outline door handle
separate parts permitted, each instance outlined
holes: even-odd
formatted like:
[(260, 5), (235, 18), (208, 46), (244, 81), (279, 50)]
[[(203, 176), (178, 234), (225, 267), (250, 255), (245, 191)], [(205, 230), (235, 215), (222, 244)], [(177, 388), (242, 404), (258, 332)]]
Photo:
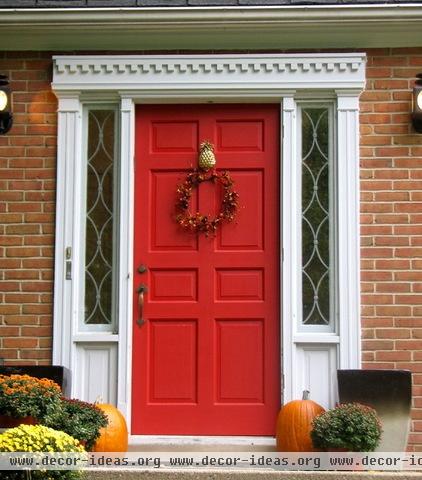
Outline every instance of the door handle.
[(137, 288), (138, 296), (138, 312), (139, 316), (137, 320), (136, 321), (137, 325), (141, 327), (145, 322), (145, 319), (143, 318), (144, 298), (144, 293), (148, 293), (148, 287), (144, 284), (139, 284), (141, 285)]

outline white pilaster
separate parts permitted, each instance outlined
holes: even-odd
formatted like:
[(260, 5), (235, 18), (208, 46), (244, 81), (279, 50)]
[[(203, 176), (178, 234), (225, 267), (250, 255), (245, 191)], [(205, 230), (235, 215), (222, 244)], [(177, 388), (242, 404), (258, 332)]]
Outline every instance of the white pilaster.
[[(75, 272), (78, 267), (78, 257), (77, 248), (80, 243), (78, 237), (79, 213), (77, 209), (79, 196), (77, 189), (80, 172), (81, 119), (82, 115), (78, 91), (71, 94), (64, 94), (59, 96), (58, 111), (58, 134), (56, 204), (56, 238), (55, 247), (54, 312), (53, 364), (62, 365), (71, 369), (73, 368), (71, 351), (73, 347), (72, 337), (75, 326), (75, 311), (77, 300), (77, 284), (75, 284)], [(66, 262), (70, 262), (69, 266), (71, 278), (66, 279)], [(66, 258), (66, 248), (68, 253), (71, 258)]]
[(299, 277), (301, 270), (299, 246), (301, 234), (300, 230), (301, 226), (300, 220), (301, 210), (298, 193), (301, 188), (301, 170), (297, 150), (298, 143), (297, 134), (297, 108), (293, 93), (283, 98), (282, 107), (282, 120), (283, 138), (281, 158), (282, 212), (282, 230), (281, 234), (282, 242), (282, 284), (281, 307), (282, 317), (283, 359), (284, 384), (283, 403), (292, 400), (294, 396), (294, 375), (295, 363), (294, 358), (295, 349), (293, 339), (298, 319), (297, 310), (299, 302), (300, 282)]
[(339, 280), (338, 291), (339, 326), (340, 343), (339, 348), (339, 368), (360, 368), (361, 360), (360, 331), (360, 280), (359, 270), (360, 266), (359, 211), (359, 91), (346, 91), (338, 90), (337, 95), (337, 143), (338, 159), (337, 172), (338, 210), (337, 214), (338, 224), (338, 276)]
[(121, 98), (121, 111), (120, 170), (119, 189), (120, 193), (119, 216), (119, 248), (120, 252), (119, 261), (118, 287), (119, 291), (118, 310), (119, 337), (118, 394), (117, 398), (118, 408), (125, 414), (126, 419), (130, 422), (132, 351), (132, 335), (133, 313), (131, 308), (132, 304), (133, 280), (133, 244), (134, 212), (134, 152), (135, 130), (135, 110), (132, 98)]

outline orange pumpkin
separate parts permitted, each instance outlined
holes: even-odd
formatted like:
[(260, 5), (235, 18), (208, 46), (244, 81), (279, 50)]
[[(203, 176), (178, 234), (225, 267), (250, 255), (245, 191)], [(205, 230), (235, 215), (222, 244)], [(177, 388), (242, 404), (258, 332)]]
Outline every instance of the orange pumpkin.
[(310, 434), (312, 428), (311, 424), (314, 417), (324, 412), (324, 408), (315, 402), (309, 399), (309, 391), (303, 391), (303, 400), (295, 400), (288, 403), (281, 408), (277, 420), (276, 434), (277, 446), (277, 451), (290, 452), (306, 452), (317, 451), (313, 446)]
[(92, 451), (97, 452), (126, 452), (128, 447), (128, 432), (125, 419), (119, 410), (115, 406), (108, 404), (96, 404), (96, 406), (102, 410), (106, 415), (108, 419), (108, 425), (100, 429), (100, 435), (93, 447)]

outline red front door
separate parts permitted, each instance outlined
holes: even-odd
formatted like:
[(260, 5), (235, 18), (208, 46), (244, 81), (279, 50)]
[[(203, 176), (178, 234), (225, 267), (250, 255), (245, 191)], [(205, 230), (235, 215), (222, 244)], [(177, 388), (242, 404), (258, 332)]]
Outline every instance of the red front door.
[[(136, 118), (135, 216), (132, 430), (132, 434), (215, 435), (273, 435), (280, 401), (280, 379), (279, 182), (279, 105), (156, 105), (137, 107)], [(185, 232), (174, 220), (176, 189), (191, 168), (197, 166), (199, 144), (205, 139), (214, 144), (218, 169), (227, 169), (235, 182), (234, 188), (239, 194), (239, 210), (234, 222), (220, 225), (215, 238)], [(192, 210), (213, 215), (220, 210), (221, 194), (218, 185), (206, 182), (200, 185), (192, 199)], [(136, 290), (141, 283), (149, 288), (142, 299)], [(141, 310), (145, 321), (143, 325), (136, 324)]]

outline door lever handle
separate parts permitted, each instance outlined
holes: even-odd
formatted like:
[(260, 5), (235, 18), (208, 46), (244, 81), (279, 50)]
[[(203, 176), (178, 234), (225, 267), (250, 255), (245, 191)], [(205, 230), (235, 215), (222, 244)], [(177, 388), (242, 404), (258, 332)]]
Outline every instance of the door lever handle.
[(138, 310), (139, 316), (137, 320), (136, 321), (137, 325), (141, 327), (145, 322), (145, 319), (143, 318), (144, 298), (144, 293), (148, 293), (148, 287), (144, 284), (140, 284), (138, 288), (137, 287), (138, 297)]

